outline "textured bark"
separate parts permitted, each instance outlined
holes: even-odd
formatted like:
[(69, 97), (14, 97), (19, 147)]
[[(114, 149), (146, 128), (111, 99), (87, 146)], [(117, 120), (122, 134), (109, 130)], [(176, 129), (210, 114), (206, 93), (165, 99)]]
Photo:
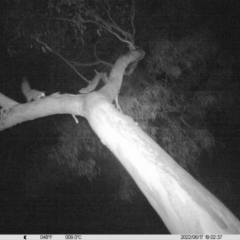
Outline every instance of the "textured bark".
[(114, 154), (128, 171), (150, 203), (160, 216), (171, 233), (179, 234), (188, 233), (207, 234), (205, 233), (219, 234), (240, 233), (240, 222), (218, 199), (207, 190), (178, 164), (159, 146), (146, 134), (136, 125), (132, 119), (118, 112), (113, 106), (109, 104), (105, 97), (97, 93), (93, 93), (88, 96), (85, 115), (91, 126), (101, 140)]
[(146, 134), (138, 127), (132, 119), (116, 110), (111, 103), (116, 97), (120, 89), (124, 72), (127, 66), (131, 63), (137, 61), (143, 57), (144, 53), (140, 51), (132, 51), (117, 60), (110, 74), (108, 83), (101, 89), (97, 92), (81, 95), (66, 95), (55, 94), (40, 100), (22, 105), (15, 102), (2, 95), (0, 97), (1, 102), (4, 108), (1, 112), (0, 131), (19, 123), (33, 119), (49, 115), (67, 113), (84, 116), (103, 143), (110, 149), (128, 171), (150, 203), (162, 219), (171, 233), (178, 233), (219, 234), (240, 233), (240, 222), (222, 203), (181, 167), (159, 146)]

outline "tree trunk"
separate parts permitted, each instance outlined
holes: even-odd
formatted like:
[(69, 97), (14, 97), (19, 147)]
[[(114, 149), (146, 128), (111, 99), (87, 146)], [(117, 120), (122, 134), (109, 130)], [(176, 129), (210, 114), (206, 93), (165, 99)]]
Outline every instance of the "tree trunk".
[(218, 199), (207, 190), (178, 164), (159, 146), (145, 133), (140, 129), (132, 119), (120, 113), (108, 102), (104, 96), (95, 92), (88, 95), (86, 107), (84, 110), (85, 116), (93, 129), (102, 141), (114, 154), (128, 171), (150, 203), (160, 216), (171, 233), (178, 234), (188, 233), (203, 234), (209, 233), (218, 234), (240, 233), (240, 222)]
[(240, 222), (222, 203), (181, 167), (159, 146), (145, 133), (140, 129), (132, 119), (122, 114), (115, 109), (111, 103), (118, 93), (122, 83), (122, 78), (126, 68), (130, 63), (138, 61), (144, 56), (144, 52), (140, 51), (132, 51), (117, 60), (110, 74), (108, 83), (101, 89), (97, 92), (93, 92), (88, 94), (72, 95), (66, 94), (62, 95), (57, 93), (40, 100), (25, 104), (19, 104), (0, 93), (0, 106), (4, 107), (0, 110), (0, 130), (8, 128), (18, 123), (49, 115), (58, 114), (67, 114), (80, 115), (86, 118), (89, 122), (91, 126), (101, 140), (115, 155), (133, 178), (150, 203), (160, 216), (171, 233), (196, 233), (200, 234), (209, 233), (217, 234), (240, 233)]

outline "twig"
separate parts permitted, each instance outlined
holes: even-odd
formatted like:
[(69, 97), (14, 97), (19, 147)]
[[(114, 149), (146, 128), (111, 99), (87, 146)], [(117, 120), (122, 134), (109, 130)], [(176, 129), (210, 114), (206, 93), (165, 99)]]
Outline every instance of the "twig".
[(89, 80), (88, 80), (81, 74), (77, 71), (75, 67), (62, 56), (58, 53), (54, 51), (45, 43), (38, 39), (40, 38), (36, 37), (36, 41), (41, 44), (44, 45), (45, 48), (59, 57), (73, 69), (77, 74), (79, 76), (85, 81), (89, 83)]

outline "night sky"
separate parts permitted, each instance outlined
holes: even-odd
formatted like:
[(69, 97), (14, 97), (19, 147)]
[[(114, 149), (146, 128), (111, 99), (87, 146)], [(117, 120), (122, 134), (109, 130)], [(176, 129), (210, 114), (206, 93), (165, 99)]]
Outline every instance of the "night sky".
[[(63, 164), (56, 162), (46, 162), (49, 158), (48, 151), (57, 145), (63, 135), (60, 129), (64, 132), (72, 135), (73, 141), (77, 141), (76, 125), (72, 117), (68, 115), (58, 115), (23, 123), (6, 130), (0, 132), (0, 208), (1, 212), (0, 223), (0, 234), (39, 234), (43, 233), (62, 234), (70, 233), (89, 234), (165, 234), (169, 233), (160, 218), (149, 204), (141, 192), (136, 189), (136, 195), (129, 201), (123, 201), (114, 195), (121, 182), (119, 174), (113, 169), (122, 168), (114, 158), (101, 164), (101, 174), (91, 181), (84, 177), (79, 177)], [(239, 179), (240, 159), (240, 127), (239, 123), (240, 113), (240, 98), (236, 97), (234, 102), (227, 107), (227, 112), (209, 113), (206, 119), (206, 124), (209, 130), (215, 136), (216, 146), (211, 161), (203, 158), (198, 166), (199, 173), (194, 176), (226, 205), (240, 219), (240, 183)], [(48, 56), (37, 52), (28, 54), (15, 61), (9, 55), (7, 49), (10, 38), (4, 26), (7, 13), (11, 8), (11, 4), (2, 5), (10, 1), (3, 1), (0, 6), (2, 12), (1, 16), (0, 43), (1, 52), (0, 63), (0, 88), (2, 93), (11, 98), (22, 103), (25, 101), (20, 91), (21, 77), (27, 72), (34, 80), (35, 87), (46, 91), (46, 94), (57, 92), (66, 92), (76, 94), (75, 81), (71, 84), (64, 82), (50, 82), (49, 78), (58, 78), (54, 74), (54, 70), (61, 68), (62, 64), (51, 69)], [(223, 50), (228, 51), (234, 60), (232, 66), (235, 82), (230, 94), (239, 96), (240, 84), (239, 79), (240, 73), (239, 69), (240, 57), (239, 53), (240, 31), (239, 1), (209, 0), (195, 1), (194, 8), (201, 17), (194, 23), (196, 27), (203, 26), (208, 27)], [(154, 1), (135, 0), (138, 11), (136, 15), (136, 30), (143, 34), (144, 28), (142, 27), (150, 16), (156, 15), (162, 7), (164, 1)], [(80, 122), (86, 126), (86, 121), (79, 117)], [(139, 37), (142, 41), (143, 47), (147, 45), (143, 38)], [(152, 16), (150, 23), (159, 20)], [(38, 79), (45, 79), (40, 85)], [(66, 67), (62, 74), (70, 70)], [(80, 153), (82, 158), (86, 157), (84, 153)]]

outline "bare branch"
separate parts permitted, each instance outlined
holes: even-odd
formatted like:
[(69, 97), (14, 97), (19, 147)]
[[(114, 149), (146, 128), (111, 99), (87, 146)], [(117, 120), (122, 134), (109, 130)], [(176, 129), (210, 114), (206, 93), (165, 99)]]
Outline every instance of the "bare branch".
[(5, 94), (0, 93), (0, 105), (2, 108), (0, 110), (0, 123), (1, 121), (1, 120), (5, 118), (8, 113), (10, 112), (13, 107), (19, 104), (19, 103), (11, 99), (4, 95)]
[(59, 57), (73, 69), (77, 74), (79, 76), (85, 81), (89, 83), (89, 79), (88, 81), (83, 75), (79, 73), (75, 67), (66, 59), (61, 55), (58, 53), (54, 51), (45, 43), (38, 39), (40, 38), (36, 37), (36, 41), (41, 44), (44, 45), (45, 48)]
[(105, 77), (105, 73), (98, 73), (96, 70), (95, 73), (96, 71), (96, 76), (94, 78), (90, 83), (89, 81), (89, 85), (85, 88), (83, 88), (78, 92), (81, 93), (85, 94), (93, 91), (94, 91), (98, 84), (100, 80), (101, 79)]
[(132, 32), (133, 38), (134, 39), (135, 38), (135, 34), (136, 30), (134, 24), (134, 20), (136, 12), (135, 5), (135, 0), (132, 0), (131, 13), (130, 17), (131, 19), (131, 23), (133, 34)]
[(84, 94), (78, 95), (64, 94), (60, 94), (56, 93), (51, 95), (33, 102), (22, 104), (17, 104), (3, 112), (0, 119), (0, 131), (11, 127), (17, 124), (27, 121), (51, 115), (60, 114), (65, 114), (78, 115), (82, 116), (82, 112), (83, 100), (86, 95)]
[[(98, 15), (90, 10), (85, 9), (87, 10), (86, 11), (93, 20), (84, 20), (81, 18), (84, 22), (91, 22), (100, 27), (104, 29), (110, 33), (116, 36), (119, 40), (128, 44), (130, 50), (134, 50), (136, 49), (134, 45), (133, 39), (133, 35), (126, 31), (120, 28), (115, 22), (112, 18), (110, 14), (110, 8), (107, 9), (105, 8), (106, 11), (110, 22), (108, 22), (104, 20)], [(134, 30), (133, 22), (134, 14), (131, 15), (132, 20), (131, 20), (133, 28)]]
[(114, 20), (111, 15), (111, 7), (107, 1), (105, 1), (107, 7), (103, 6), (105, 5), (102, 5), (107, 15), (108, 19), (108, 21), (105, 20), (97, 14), (91, 10), (85, 8), (84, 11), (86, 12), (90, 19), (84, 19), (79, 13), (78, 18), (79, 19), (56, 18), (51, 18), (57, 20), (64, 21), (68, 21), (73, 23), (79, 26), (79, 23), (92, 23), (97, 26), (103, 29), (117, 37), (120, 41), (125, 42), (128, 46), (130, 51), (131, 50), (135, 50), (136, 48), (134, 44), (135, 28), (134, 26), (135, 10), (134, 0), (132, 0), (131, 13), (131, 17), (130, 15), (131, 21), (131, 25), (133, 33), (130, 33), (126, 31), (119, 27), (117, 23)]
[(0, 106), (3, 108), (11, 108), (16, 105), (19, 104), (19, 103), (11, 99), (4, 95), (5, 94), (0, 93)]
[(114, 65), (106, 61), (99, 59), (96, 53), (96, 47), (99, 42), (97, 42), (94, 47), (94, 55), (97, 60), (97, 61), (89, 63), (82, 63), (76, 62), (72, 62), (72, 64), (76, 66), (87, 67), (96, 65), (101, 64), (103, 64), (111, 68), (114, 66)]
[(112, 23), (113, 25), (117, 26), (116, 22), (115, 22), (111, 16), (110, 11), (111, 13), (111, 7), (108, 2), (108, 1), (105, 0), (105, 1), (107, 5), (108, 9), (106, 9), (103, 5), (104, 8), (107, 13), (109, 19)]
[(71, 63), (73, 66), (86, 67), (93, 66), (97, 65), (102, 64), (106, 65), (110, 67), (113, 67), (113, 64), (107, 62), (102, 60), (98, 60), (93, 62), (87, 63), (80, 63), (75, 61), (71, 61)]
[(94, 55), (97, 60), (102, 63), (112, 68), (113, 66), (113, 64), (107, 62), (98, 58), (97, 53), (96, 54), (97, 44), (100, 42), (96, 42), (94, 46)]

